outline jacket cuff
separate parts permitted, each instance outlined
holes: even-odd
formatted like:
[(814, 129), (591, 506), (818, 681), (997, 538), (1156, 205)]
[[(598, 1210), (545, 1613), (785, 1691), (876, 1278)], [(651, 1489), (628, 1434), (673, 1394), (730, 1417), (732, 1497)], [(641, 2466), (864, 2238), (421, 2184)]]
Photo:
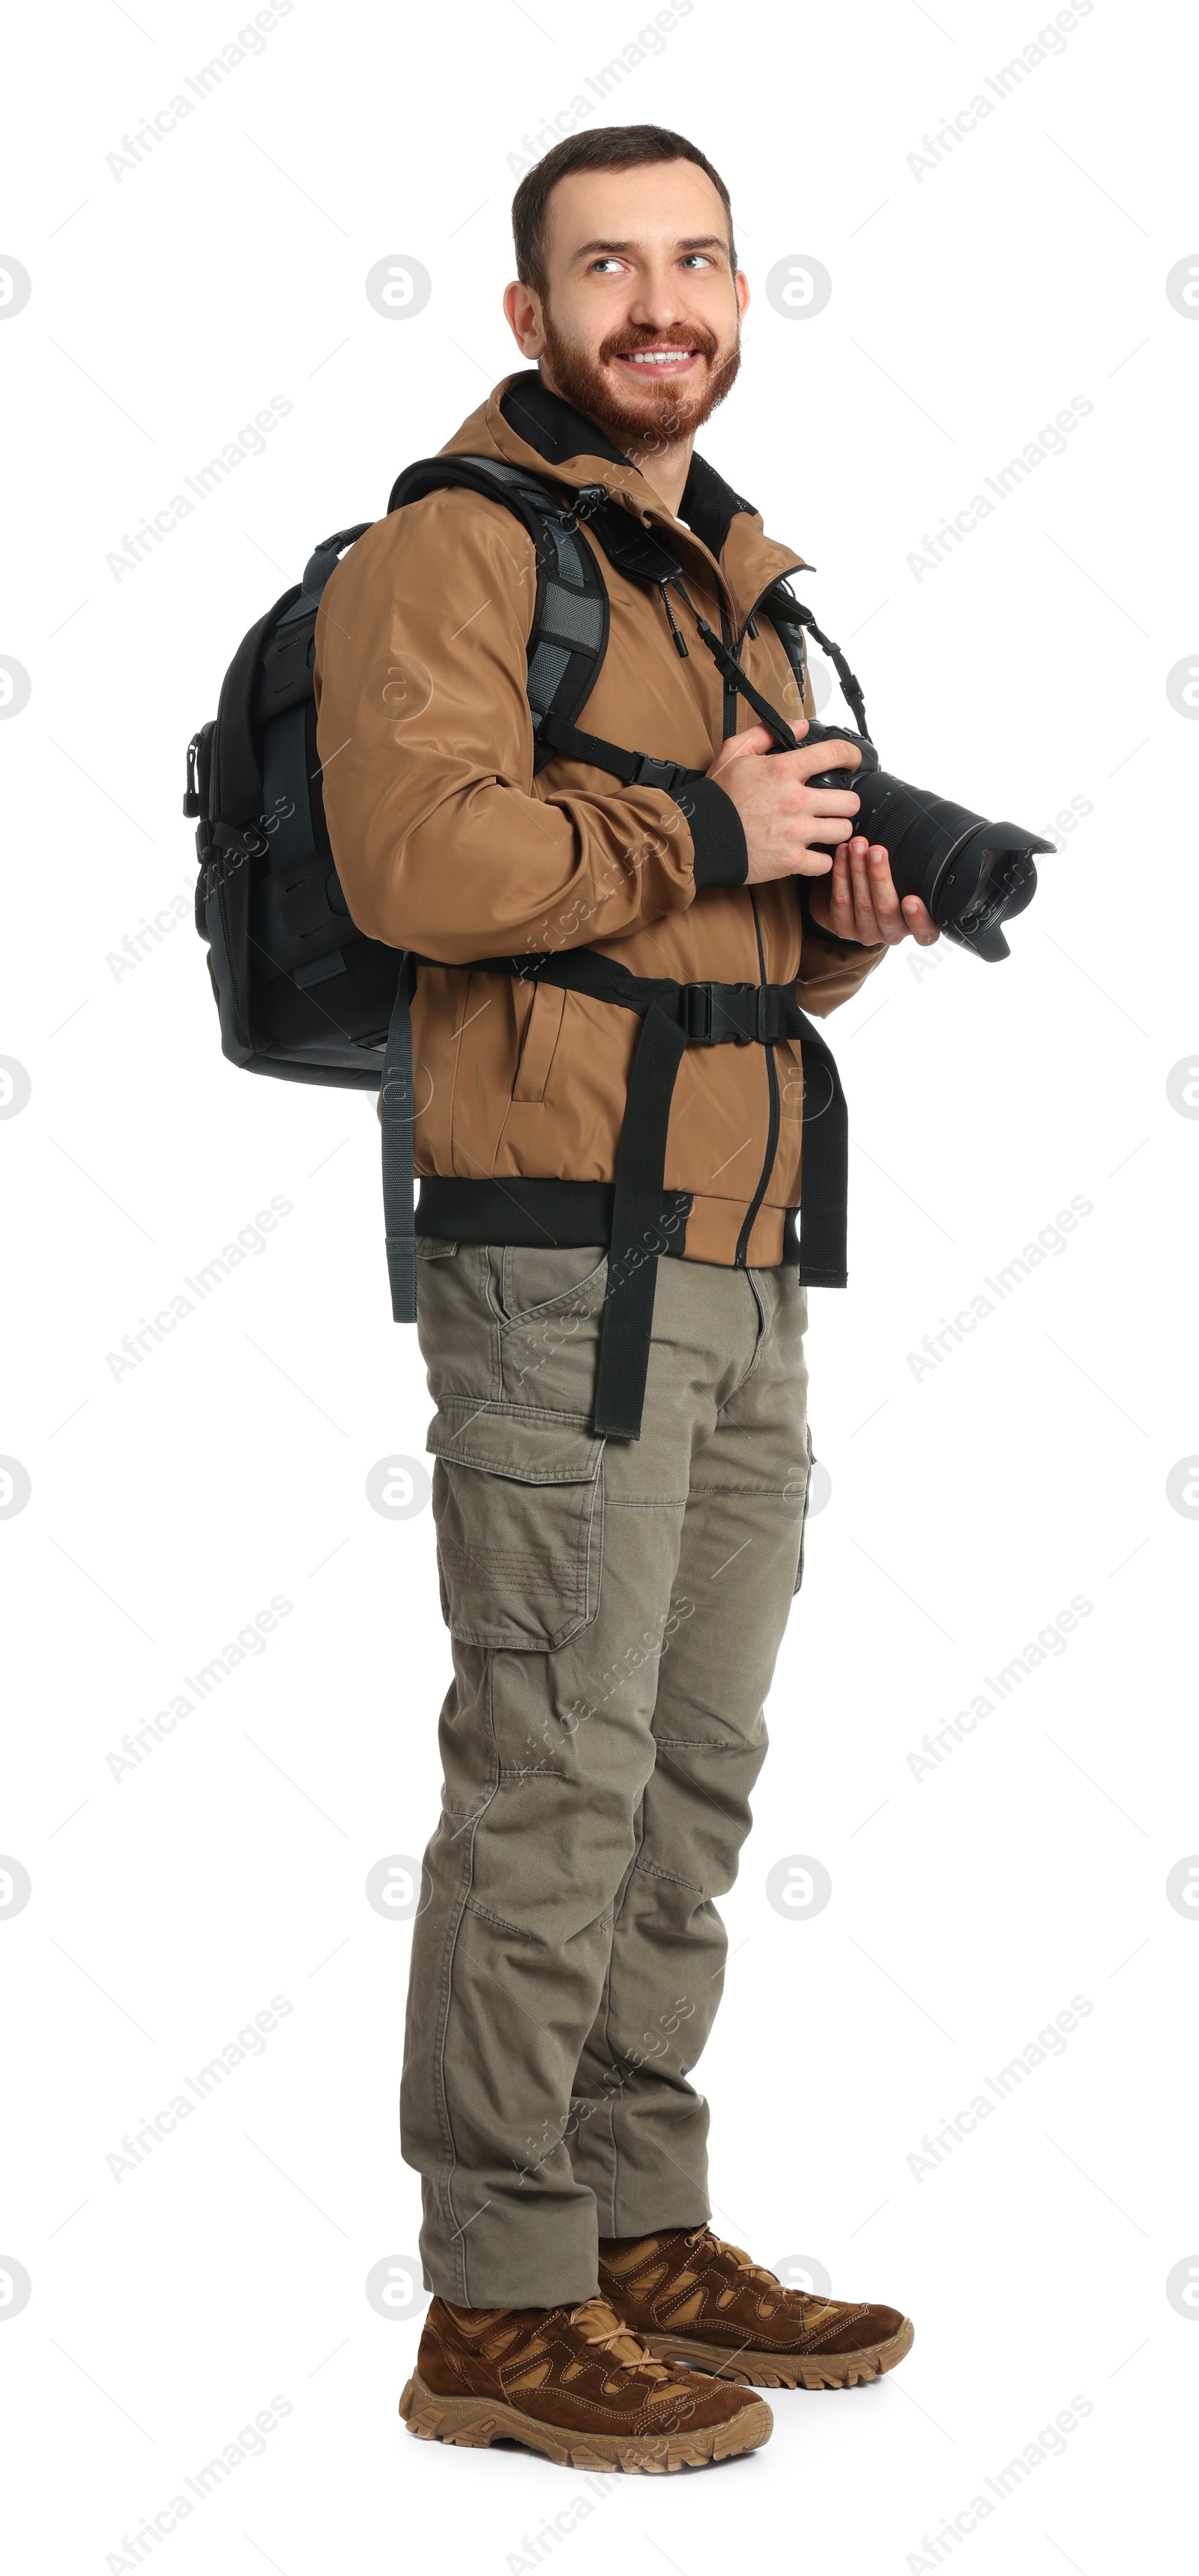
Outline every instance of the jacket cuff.
[(734, 802), (715, 781), (703, 777), (689, 782), (678, 802), (690, 828), (693, 848), (693, 869), (696, 892), (711, 886), (734, 886), (746, 883), (748, 872), (748, 851), (741, 819)]

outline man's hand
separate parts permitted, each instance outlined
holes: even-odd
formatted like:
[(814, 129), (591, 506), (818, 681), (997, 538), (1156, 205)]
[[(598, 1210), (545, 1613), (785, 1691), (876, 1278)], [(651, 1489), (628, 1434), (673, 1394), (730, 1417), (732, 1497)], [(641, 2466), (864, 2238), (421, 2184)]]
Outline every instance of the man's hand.
[[(813, 919), (833, 936), (863, 944), (894, 944), (911, 933), (924, 946), (941, 935), (919, 897), (898, 898), (891, 876), (887, 850), (853, 834), (852, 820), (861, 802), (853, 790), (810, 787), (811, 776), (832, 768), (856, 769), (862, 757), (856, 745), (832, 739), (805, 747), (806, 717), (792, 727), (801, 740), (795, 752), (777, 752), (765, 726), (756, 726), (726, 742), (706, 773), (730, 796), (740, 815), (748, 850), (750, 885), (792, 875), (828, 879), (809, 896)], [(818, 842), (839, 844), (834, 858), (811, 846)]]
[(854, 836), (839, 850), (831, 864), (831, 874), (809, 897), (811, 916), (818, 926), (840, 940), (868, 944), (896, 944), (911, 933), (919, 945), (931, 945), (942, 935), (922, 901), (914, 895), (899, 899), (891, 875), (888, 850), (880, 845), (869, 845), (864, 837)]
[[(832, 873), (833, 860), (810, 846), (817, 842), (848, 842), (860, 800), (851, 790), (809, 787), (808, 780), (822, 770), (858, 767), (861, 755), (856, 746), (844, 741), (824, 741), (788, 752), (778, 752), (766, 727), (760, 724), (724, 743), (708, 772), (738, 808), (749, 856), (748, 882), (752, 884), (795, 874), (816, 878)], [(800, 737), (807, 729), (806, 717), (792, 728)]]

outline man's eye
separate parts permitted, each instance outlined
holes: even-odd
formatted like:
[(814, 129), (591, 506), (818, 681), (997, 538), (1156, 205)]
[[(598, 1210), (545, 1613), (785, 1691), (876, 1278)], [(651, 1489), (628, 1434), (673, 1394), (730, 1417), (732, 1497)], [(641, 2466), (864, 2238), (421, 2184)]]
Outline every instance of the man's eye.
[(592, 263), (593, 270), (600, 271), (619, 268), (620, 262), (614, 255), (601, 258)]
[(709, 267), (715, 265), (710, 255), (699, 253), (684, 255), (683, 265)]

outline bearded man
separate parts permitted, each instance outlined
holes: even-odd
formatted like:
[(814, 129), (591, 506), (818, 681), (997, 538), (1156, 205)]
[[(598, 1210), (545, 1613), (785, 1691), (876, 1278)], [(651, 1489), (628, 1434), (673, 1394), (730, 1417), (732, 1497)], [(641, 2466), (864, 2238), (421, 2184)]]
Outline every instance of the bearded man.
[[(359, 928), (421, 960), (412, 1003), (420, 1336), (432, 1396), (438, 1565), (455, 1670), (440, 1722), (445, 1788), (414, 1929), (401, 2112), (403, 2154), (423, 2177), (422, 2257), (433, 2298), (402, 2410), (415, 2433), (477, 2445), (513, 2435), (560, 2461), (629, 2468), (698, 2465), (762, 2443), (772, 2419), (758, 2388), (847, 2387), (892, 2367), (913, 2339), (899, 2310), (798, 2293), (710, 2228), (706, 2102), (689, 2081), (720, 1996), (726, 1941), (715, 1901), (732, 1884), (766, 1742), (762, 1711), (801, 1568), (811, 1458), (803, 1349), (808, 1284), (843, 1284), (835, 1127), (842, 1094), (817, 1021), (855, 994), (895, 942), (938, 936), (924, 904), (896, 896), (886, 851), (854, 833), (855, 793), (812, 781), (861, 759), (854, 744), (803, 745), (812, 703), (786, 636), (786, 579), (804, 561), (694, 451), (695, 434), (736, 381), (748, 285), (737, 264), (728, 191), (700, 150), (667, 129), (634, 125), (568, 139), (522, 179), (513, 208), (517, 274), (503, 305), (527, 368), (504, 380), (440, 452), (465, 478), (400, 506), (357, 542), (327, 585), (317, 629), (318, 742), (337, 874)], [(597, 665), (581, 731), (554, 691), (587, 636)], [(546, 546), (487, 490), (488, 473), (543, 495)], [(771, 2135), (770, 2062), (757, 2068), (765, 2151)], [(530, 665), (527, 649), (540, 596), (547, 618)]]

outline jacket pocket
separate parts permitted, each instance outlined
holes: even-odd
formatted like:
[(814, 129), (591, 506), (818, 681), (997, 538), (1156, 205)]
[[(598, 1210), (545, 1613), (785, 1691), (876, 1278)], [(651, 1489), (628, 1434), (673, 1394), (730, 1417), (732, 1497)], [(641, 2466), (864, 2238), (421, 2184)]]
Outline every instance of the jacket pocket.
[(805, 1432), (808, 1460), (808, 1470), (805, 1482), (803, 1506), (801, 1520), (798, 1568), (793, 1594), (797, 1594), (802, 1584), (804, 1569), (804, 1548), (811, 1490), (812, 1468), (815, 1462), (810, 1428), (805, 1422)]
[(561, 1028), (566, 996), (564, 989), (537, 981), (533, 985), (531, 1006), (524, 1028), (512, 1093), (514, 1103), (543, 1102), (551, 1064)]
[(427, 1444), (434, 1457), (433, 1499), (443, 1614), (452, 1635), (461, 1642), (489, 1649), (547, 1652), (562, 1646), (593, 1621), (598, 1611), (602, 1558), (602, 1439), (595, 1436), (585, 1416), (460, 1396), (445, 1397), (430, 1427)]

